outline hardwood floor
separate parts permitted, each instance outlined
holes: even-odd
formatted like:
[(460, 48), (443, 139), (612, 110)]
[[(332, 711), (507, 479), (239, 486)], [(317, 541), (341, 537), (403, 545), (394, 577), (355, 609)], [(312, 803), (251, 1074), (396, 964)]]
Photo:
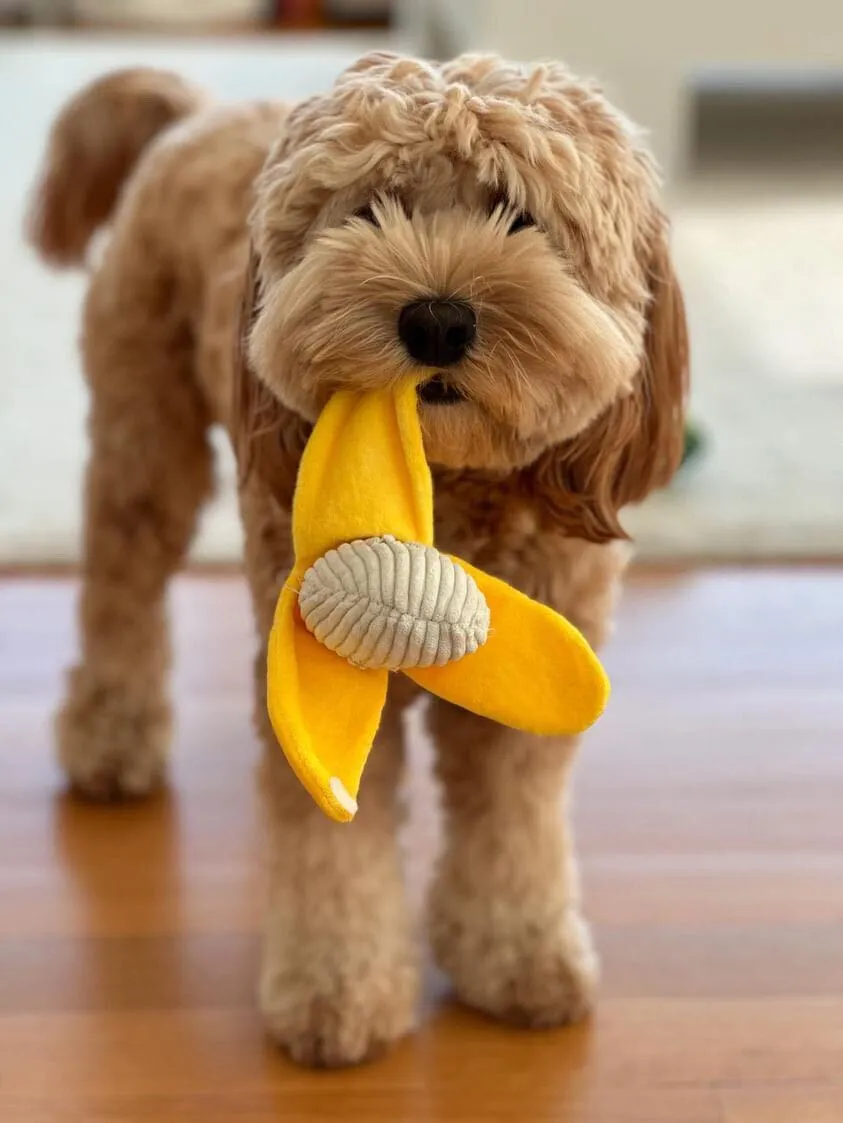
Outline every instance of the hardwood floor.
[[(424, 1023), (418, 1035), (374, 1067), (317, 1075), (293, 1068), (264, 1042), (253, 1000), (260, 900), (258, 828), (252, 769), (258, 753), (249, 726), (250, 623), (244, 589), (236, 578), (187, 576), (176, 587), (178, 732), (171, 793), (144, 806), (90, 809), (65, 796), (51, 756), (50, 714), (73, 643), (71, 581), (9, 578), (0, 583), (0, 1118), (5, 1123), (302, 1123), (332, 1120), (401, 1123), (839, 1123), (843, 1118), (843, 570), (728, 571), (638, 575), (627, 590), (616, 640), (606, 656), (615, 686), (613, 703), (579, 758), (576, 815), (588, 914), (594, 922), (605, 973), (599, 1010), (588, 1026), (530, 1035), (500, 1027), (450, 1004), (444, 982), (431, 972)], [(411, 767), (410, 882), (419, 902), (436, 843), (437, 826), (424, 742), (416, 739)]]

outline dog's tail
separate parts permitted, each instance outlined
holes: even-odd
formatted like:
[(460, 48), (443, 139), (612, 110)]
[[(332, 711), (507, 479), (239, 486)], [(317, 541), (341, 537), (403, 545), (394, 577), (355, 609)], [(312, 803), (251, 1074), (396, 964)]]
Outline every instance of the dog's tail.
[(172, 72), (146, 68), (115, 71), (89, 84), (70, 100), (54, 122), (26, 221), (27, 238), (44, 260), (58, 268), (83, 264), (91, 238), (111, 217), (124, 184), (145, 149), (155, 137), (176, 122), (196, 111), (208, 100), (204, 93)]

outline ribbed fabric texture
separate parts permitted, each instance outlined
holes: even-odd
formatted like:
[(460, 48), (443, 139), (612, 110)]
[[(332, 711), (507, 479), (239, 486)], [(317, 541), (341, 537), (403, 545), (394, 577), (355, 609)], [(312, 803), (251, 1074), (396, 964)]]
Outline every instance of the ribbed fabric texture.
[(490, 613), (486, 601), (473, 578), (450, 558), (429, 546), (400, 541), (389, 535), (345, 543), (322, 556), (305, 572), (299, 594), (299, 606), (305, 626), (326, 647), (360, 667), (394, 670), (440, 666), (474, 652), (488, 638)]

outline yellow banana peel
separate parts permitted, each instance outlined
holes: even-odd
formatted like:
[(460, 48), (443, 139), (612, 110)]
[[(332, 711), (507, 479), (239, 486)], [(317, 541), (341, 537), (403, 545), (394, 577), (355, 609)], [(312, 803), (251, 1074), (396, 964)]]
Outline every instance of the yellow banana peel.
[[(356, 812), (361, 777), (378, 728), (391, 672), (384, 667), (360, 667), (327, 647), (306, 627), (299, 605), (299, 591), (306, 573), (320, 558), (346, 543), (389, 536), (402, 542), (433, 546), (433, 489), (419, 422), (415, 379), (406, 378), (396, 388), (363, 393), (340, 391), (329, 401), (318, 420), (302, 457), (293, 507), (295, 565), (280, 594), (268, 645), (267, 694), (269, 715), (276, 736), (298, 778), (324, 812), (337, 821), (350, 821)], [(582, 732), (599, 718), (608, 700), (609, 684), (602, 666), (581, 633), (559, 614), (459, 558), (452, 558), (475, 582), (489, 609), (489, 636), (476, 650), (444, 665), (406, 667), (402, 670), (423, 688), (453, 703), (501, 723), (543, 735), (570, 735)]]

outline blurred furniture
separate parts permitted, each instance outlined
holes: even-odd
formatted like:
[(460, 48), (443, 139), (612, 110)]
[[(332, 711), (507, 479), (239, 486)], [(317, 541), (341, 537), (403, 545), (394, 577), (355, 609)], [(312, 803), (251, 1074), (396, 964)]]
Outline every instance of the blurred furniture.
[(88, 29), (98, 28), (152, 31), (217, 31), (235, 29), (259, 31), (263, 29), (294, 30), (337, 29), (349, 27), (382, 27), (390, 22), (391, 0), (0, 0), (0, 22), (49, 26), (78, 25)]
[(345, 24), (379, 24), (389, 22), (392, 6), (391, 0), (321, 0), (326, 20), (332, 23)]
[(276, 27), (323, 28), (365, 26), (382, 26), (390, 21), (391, 0), (271, 0), (272, 21)]
[(180, 27), (198, 28), (219, 25), (248, 25), (266, 22), (267, 4), (262, 0), (73, 0), (71, 5), (73, 20), (89, 25), (103, 24), (112, 27), (167, 28)]
[(638, 0), (633, 4), (612, 0), (581, 0), (575, 3), (541, 0), (524, 5), (505, 0), (398, 0), (399, 22), (415, 50), (441, 59), (465, 50), (493, 49), (513, 59), (560, 58), (578, 72), (597, 76), (611, 98), (651, 132), (654, 146), (670, 179), (684, 170), (688, 156), (691, 90), (696, 76), (762, 74), (843, 71), (843, 5), (837, 0), (803, 0), (798, 6), (775, 6), (755, 0), (709, 0), (705, 3), (684, 4), (671, 0)]
[(11, 24), (22, 26), (39, 25), (61, 26), (68, 22), (70, 14), (71, 0), (0, 0), (0, 25), (5, 26)]

